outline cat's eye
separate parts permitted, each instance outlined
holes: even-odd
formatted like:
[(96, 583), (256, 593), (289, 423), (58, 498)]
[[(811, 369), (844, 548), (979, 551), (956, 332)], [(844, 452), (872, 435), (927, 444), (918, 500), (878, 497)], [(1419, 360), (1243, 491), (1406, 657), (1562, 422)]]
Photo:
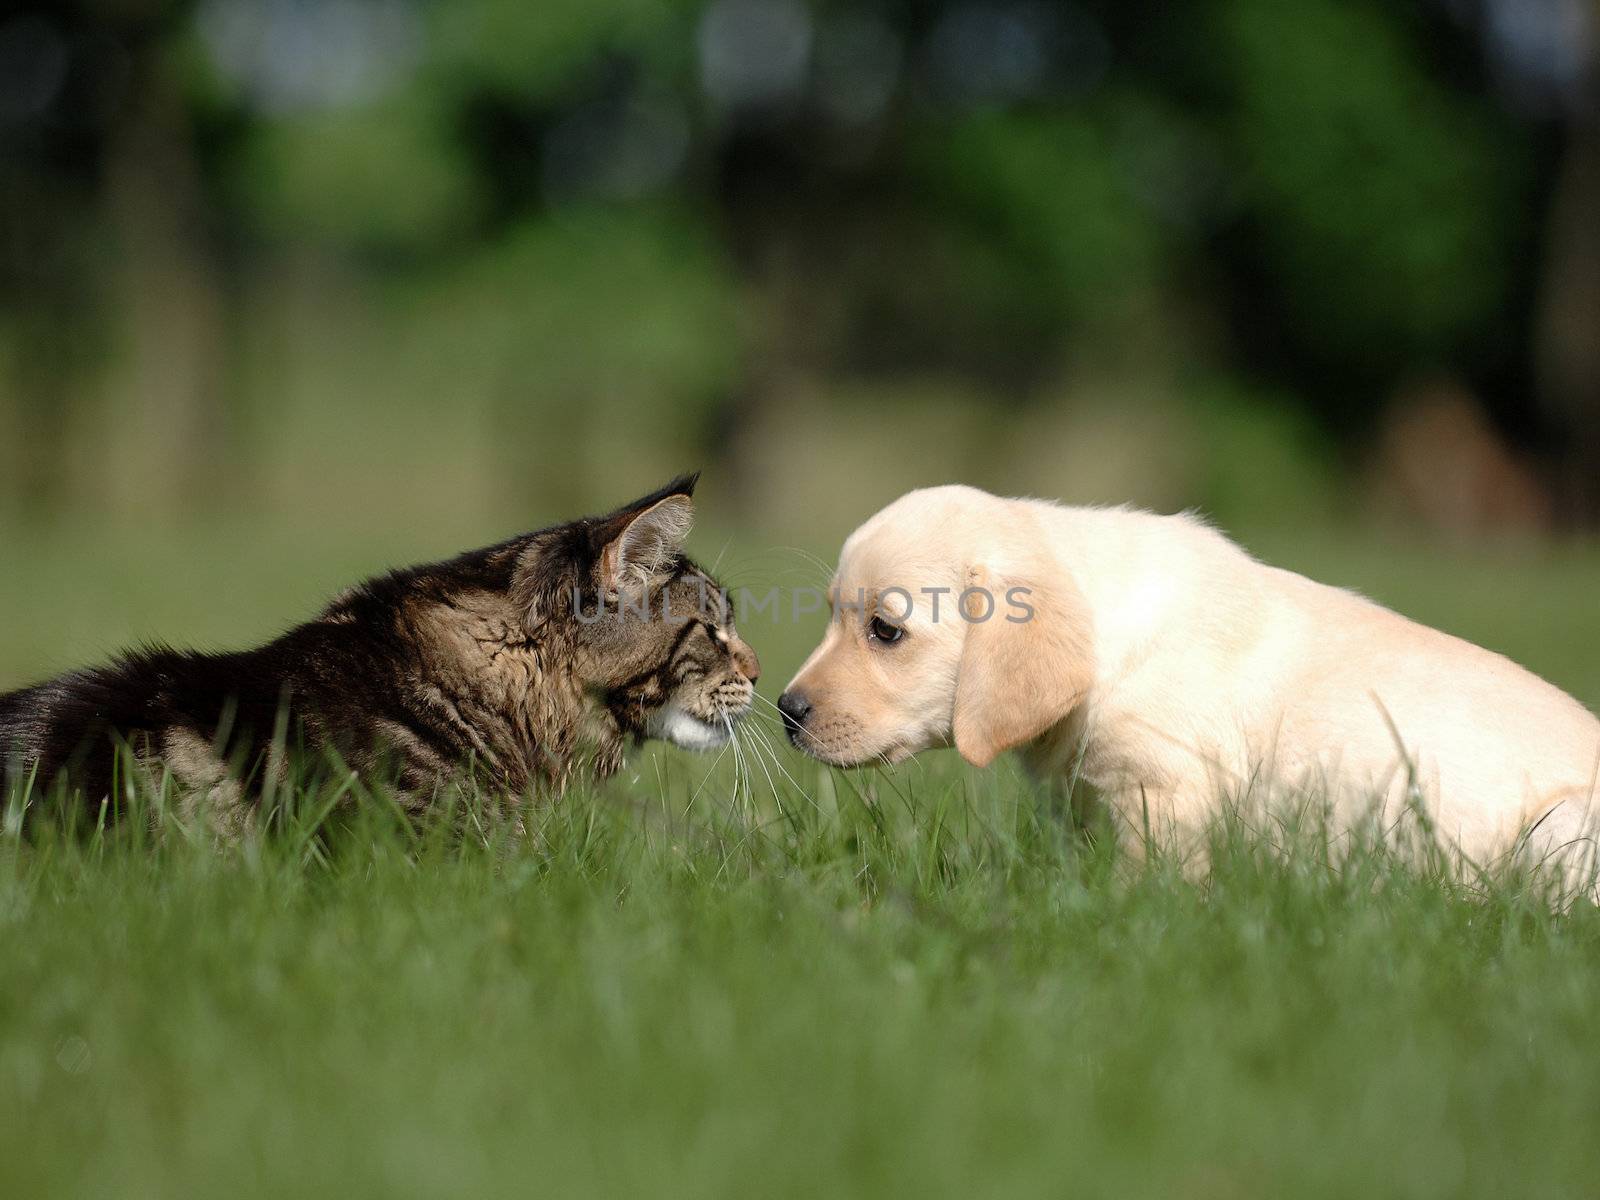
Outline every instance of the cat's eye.
[(880, 617), (874, 617), (868, 624), (869, 639), (888, 645), (897, 644), (905, 635), (905, 630), (901, 627), (893, 624)]

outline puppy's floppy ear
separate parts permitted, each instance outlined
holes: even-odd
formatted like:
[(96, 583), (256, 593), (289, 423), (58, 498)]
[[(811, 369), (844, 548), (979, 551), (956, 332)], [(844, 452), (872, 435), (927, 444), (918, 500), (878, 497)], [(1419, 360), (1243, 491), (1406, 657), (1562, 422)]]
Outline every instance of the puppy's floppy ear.
[(674, 561), (680, 553), (693, 523), (693, 502), (687, 494), (679, 493), (659, 500), (628, 518), (601, 549), (597, 567), (598, 581), (601, 586), (613, 592), (635, 591), (645, 587)]
[(958, 674), (952, 723), (953, 742), (961, 755), (975, 766), (986, 766), (1002, 752), (1033, 739), (1067, 716), (1092, 686), (1094, 672), (1090, 619), (1086, 601), (1063, 572), (1046, 571), (1029, 578), (1005, 578), (978, 567), (970, 571), (968, 586), (992, 597), (988, 620), (977, 620), (988, 603), (975, 591), (961, 607), (961, 615), (968, 623)]

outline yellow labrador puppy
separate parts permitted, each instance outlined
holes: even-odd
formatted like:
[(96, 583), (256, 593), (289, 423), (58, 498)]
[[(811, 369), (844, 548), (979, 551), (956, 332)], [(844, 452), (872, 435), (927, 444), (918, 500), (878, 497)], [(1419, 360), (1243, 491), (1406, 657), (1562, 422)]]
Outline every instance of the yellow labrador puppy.
[(925, 748), (950, 745), (979, 767), (1015, 748), (1035, 776), (1082, 779), (1132, 828), (1192, 832), (1232, 797), (1318, 791), (1346, 818), (1410, 800), (1422, 799), (1439, 835), (1476, 863), (1526, 846), (1538, 859), (1558, 855), (1572, 872), (1589, 862), (1590, 805), (1600, 764), (1600, 722), (1576, 700), (1499, 655), (1411, 621), (1361, 597), (1261, 563), (1195, 518), (1001, 498), (970, 487), (946, 486), (909, 493), (867, 521), (845, 543), (832, 590), (832, 618), (823, 639), (779, 700), (792, 741), (814, 757), (837, 766), (900, 760)]

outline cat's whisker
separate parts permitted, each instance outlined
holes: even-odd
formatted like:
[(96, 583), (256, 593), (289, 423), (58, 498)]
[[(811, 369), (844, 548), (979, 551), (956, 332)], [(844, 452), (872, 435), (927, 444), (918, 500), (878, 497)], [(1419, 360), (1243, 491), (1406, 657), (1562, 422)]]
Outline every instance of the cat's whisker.
[(765, 748), (766, 752), (772, 763), (793, 788), (809, 803), (820, 812), (821, 810), (815, 799), (799, 784), (783, 765), (777, 755), (775, 748), (758, 727), (751, 727), (751, 733)]
[(754, 711), (748, 711), (741, 722), (745, 728), (757, 733), (766, 733), (769, 727), (764, 723), (771, 722), (770, 728), (776, 728), (777, 722), (765, 714), (758, 713)]
[[(753, 693), (753, 698), (766, 705), (777, 717), (781, 722), (784, 716), (781, 710), (775, 702), (757, 693)], [(752, 715), (758, 715), (753, 712)]]
[(791, 786), (815, 808), (820, 812), (820, 807), (814, 797), (794, 779), (781, 762), (774, 744), (761, 729), (759, 721), (765, 719), (774, 721), (774, 731), (787, 738), (787, 724), (781, 712), (771, 700), (754, 693), (754, 697), (760, 700), (778, 714), (777, 719), (751, 709), (747, 716), (754, 720), (748, 727), (753, 736), (759, 738), (772, 762)]
[(764, 712), (753, 708), (747, 711), (744, 720), (754, 723), (770, 723), (772, 727), (780, 731), (784, 731), (786, 737), (787, 723), (780, 710), (763, 698), (764, 702), (774, 711)]
[[(728, 715), (724, 714), (723, 720), (729, 736), (729, 743), (733, 750), (735, 762), (735, 778), (732, 798), (734, 805), (749, 817), (753, 815), (753, 790), (750, 785), (748, 764), (731, 719)], [(740, 797), (741, 784), (743, 785), (745, 796), (742, 803)]]
[(802, 548), (790, 546), (776, 548), (792, 553), (820, 571), (824, 579), (831, 578), (834, 568), (818, 556)]
[[(760, 743), (753, 739), (750, 750), (757, 764), (766, 778), (773, 796), (775, 804), (780, 814), (787, 818), (787, 814), (771, 774), (767, 769), (759, 749)], [(760, 733), (752, 727), (750, 732), (758, 739)]]
[(692, 794), (683, 811), (680, 820), (686, 820), (689, 816), (696, 801), (707, 785), (716, 774), (732, 743), (731, 742), (723, 747)]
[(778, 753), (778, 747), (774, 746), (773, 739), (761, 730), (752, 730), (774, 768), (789, 786), (805, 798), (805, 802), (816, 806), (816, 802), (811, 796), (783, 763)]
[(748, 820), (759, 821), (761, 815), (755, 783), (755, 773), (751, 764), (751, 750), (741, 739), (739, 746), (743, 767), (745, 796), (744, 805)]

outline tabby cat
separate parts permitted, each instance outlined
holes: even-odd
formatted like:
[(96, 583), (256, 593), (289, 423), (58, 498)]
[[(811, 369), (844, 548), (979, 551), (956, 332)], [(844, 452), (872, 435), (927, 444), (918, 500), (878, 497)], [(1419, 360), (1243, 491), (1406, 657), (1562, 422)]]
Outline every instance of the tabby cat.
[(225, 831), (247, 826), (263, 792), (283, 779), (290, 754), (384, 774), (406, 806), (418, 812), (463, 771), (476, 771), (508, 796), (564, 786), (581, 761), (602, 777), (619, 769), (629, 744), (652, 736), (698, 750), (722, 745), (751, 704), (759, 660), (734, 629), (726, 593), (681, 551), (692, 522), (695, 476), (687, 476), (607, 516), (580, 519), (443, 561), (368, 580), (334, 600), (320, 616), (258, 649), (215, 655), (151, 648), (0, 697), (0, 758), (11, 780), (60, 781), (97, 809), (113, 788), (118, 757), (170, 777), (179, 795)]

